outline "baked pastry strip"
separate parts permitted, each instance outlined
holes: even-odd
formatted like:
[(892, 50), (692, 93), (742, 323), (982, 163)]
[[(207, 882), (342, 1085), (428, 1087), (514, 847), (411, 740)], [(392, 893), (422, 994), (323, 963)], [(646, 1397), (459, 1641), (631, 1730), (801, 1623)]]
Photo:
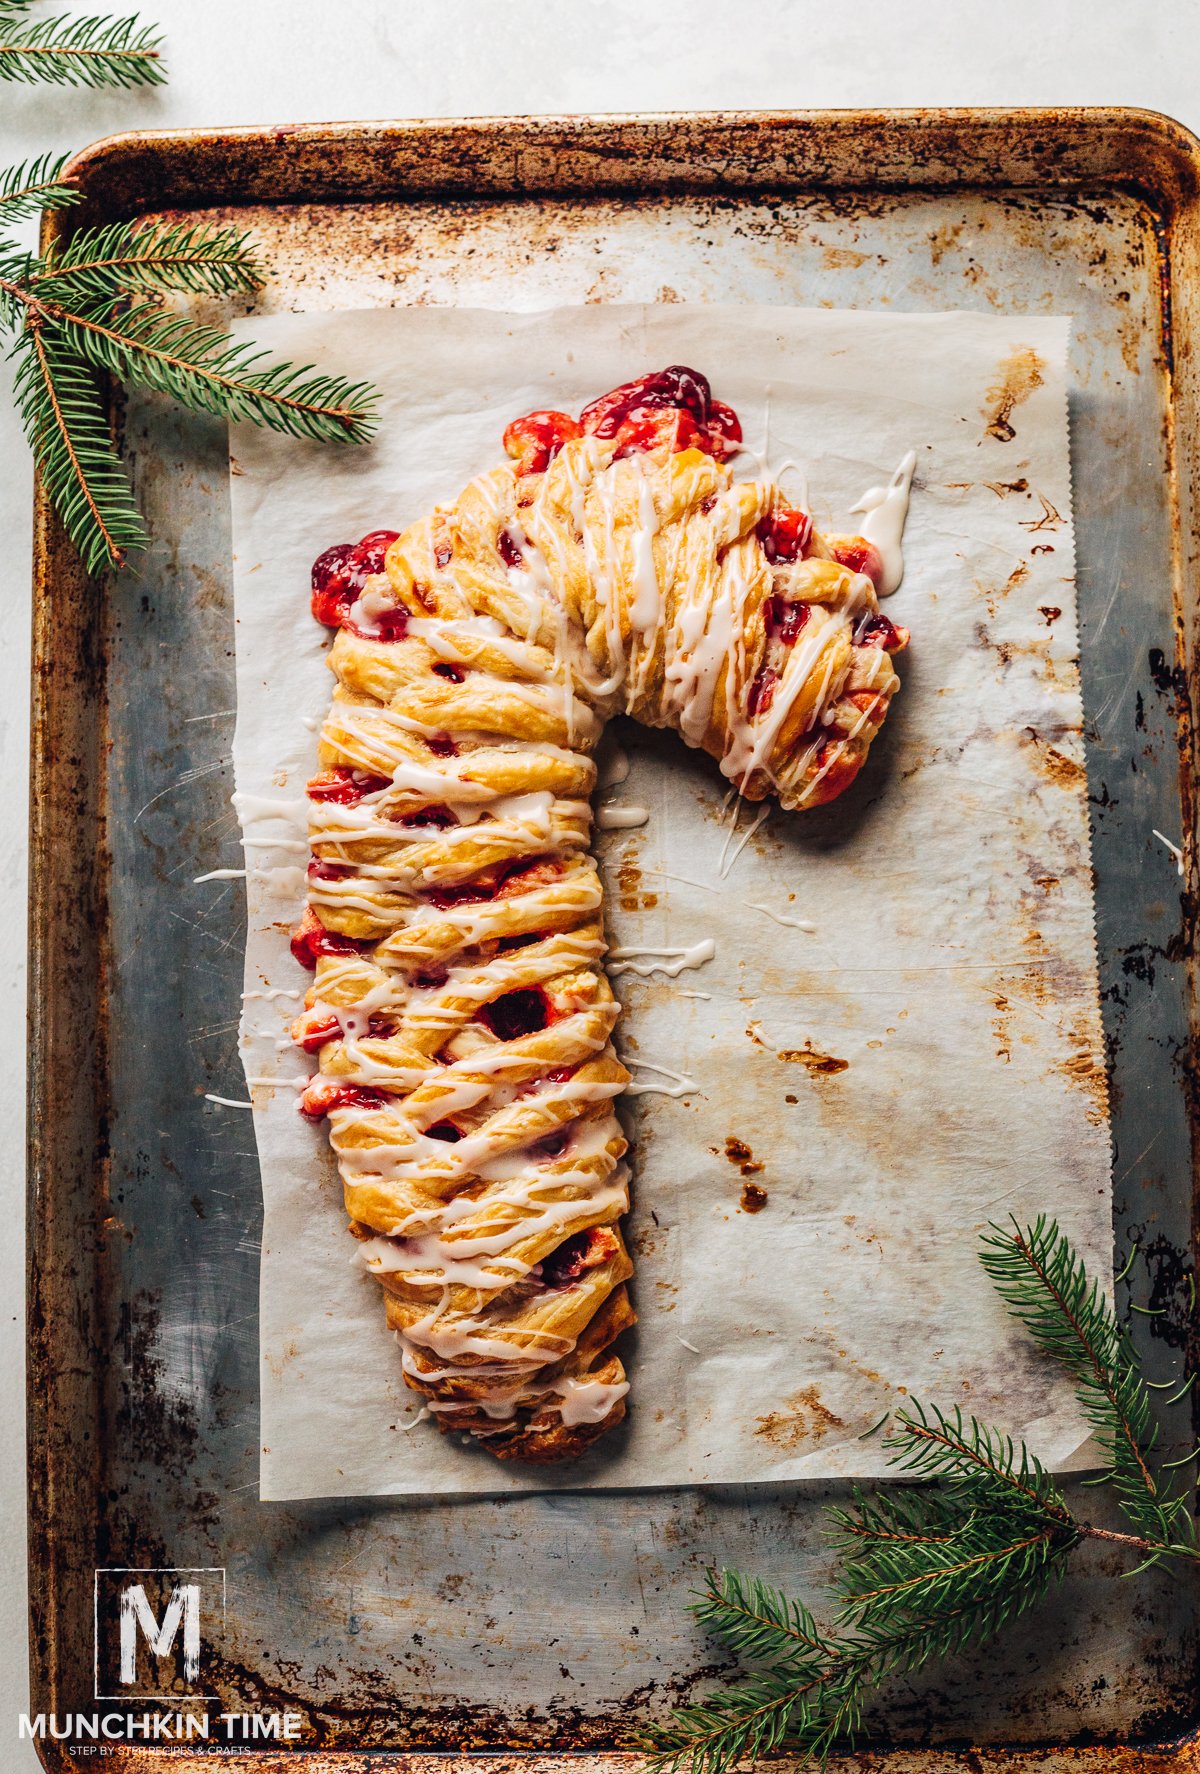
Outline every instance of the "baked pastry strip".
[(610, 1042), (619, 1011), (604, 971), (603, 891), (590, 849), (593, 748), (614, 712), (675, 730), (714, 757), (738, 794), (803, 809), (831, 799), (854, 779), (898, 685), (890, 659), (908, 640), (877, 608), (878, 558), (862, 538), (822, 539), (769, 481), (735, 482), (725, 462), (740, 440), (736, 419), (695, 372), (676, 366), (606, 395), (581, 414), (533, 413), (505, 433), (510, 460), (402, 534), (384, 531), (325, 552), (314, 568), (314, 613), (337, 630), (328, 661), (337, 682), (311, 783), (308, 904), (292, 948), (315, 975), (293, 1038), (320, 1059), (300, 1109), (328, 1122), (353, 1233), (400, 1342), (403, 1374), (444, 1430), (459, 1430), (501, 1458), (543, 1462), (573, 1457), (624, 1416), (628, 1382), (612, 1342), (634, 1319), (626, 1285), (633, 1270), (619, 1225), (628, 1205), (626, 1142), (613, 1105), (629, 1078)]

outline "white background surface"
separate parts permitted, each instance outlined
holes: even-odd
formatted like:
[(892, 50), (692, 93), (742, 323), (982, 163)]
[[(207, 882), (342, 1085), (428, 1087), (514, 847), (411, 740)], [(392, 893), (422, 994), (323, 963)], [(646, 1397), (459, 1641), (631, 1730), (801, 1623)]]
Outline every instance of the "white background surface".
[[(644, 0), (539, 0), (521, 10), (501, 0), (250, 0), (147, 0), (145, 12), (166, 31), (170, 86), (147, 94), (79, 94), (40, 86), (0, 88), (0, 165), (55, 147), (67, 150), (119, 129), (474, 114), (869, 105), (1130, 104), (1161, 110), (1200, 130), (1200, 0), (1004, 0), (857, 0), (835, 11), (813, 0), (705, 0), (659, 8)], [(10, 1078), (10, 1102), (0, 1124), (0, 1183), (7, 1236), (1, 1242), (0, 1419), (0, 1738), (5, 1769), (20, 1774), (37, 1766), (31, 1745), (16, 1746), (17, 1712), (26, 1706), (24, 1528), (22, 1237), (23, 1122), (17, 1085), (24, 1061), (24, 932), (31, 475), (17, 424), (6, 403), (0, 413), (0, 531), (3, 535), (6, 631), (0, 653), (0, 776), (8, 841), (0, 855), (0, 1075)]]

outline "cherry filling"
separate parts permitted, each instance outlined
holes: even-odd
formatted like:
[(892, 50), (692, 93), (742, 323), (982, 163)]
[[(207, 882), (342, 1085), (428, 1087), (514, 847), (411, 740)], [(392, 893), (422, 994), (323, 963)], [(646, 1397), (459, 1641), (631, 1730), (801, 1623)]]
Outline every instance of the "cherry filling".
[(440, 804), (435, 804), (413, 812), (404, 813), (395, 817), (394, 822), (406, 827), (435, 827), (441, 829), (448, 829), (456, 826), (460, 823), (456, 814), (447, 806)]
[(461, 667), (449, 662), (437, 662), (431, 668), (434, 673), (447, 680), (456, 684), (464, 681), (465, 673)]
[(514, 421), (506, 429), (503, 438), (503, 446), (507, 455), (515, 460), (518, 474), (544, 472), (566, 443), (583, 435), (580, 424), (566, 413), (552, 410), (538, 410)]
[(519, 891), (522, 885), (534, 884), (556, 878), (561, 872), (560, 867), (544, 858), (536, 857), (506, 864), (477, 877), (471, 882), (434, 888), (427, 891), (427, 898), (436, 907), (443, 910), (459, 904), (482, 903)]
[(463, 1137), (462, 1131), (450, 1121), (442, 1121), (426, 1129), (426, 1136), (445, 1143), (458, 1143)]
[(768, 711), (772, 703), (780, 677), (779, 672), (772, 667), (764, 665), (757, 673), (750, 689), (747, 702), (748, 712), (751, 718)]
[[(660, 372), (652, 372), (623, 385), (587, 405), (580, 417), (583, 430), (604, 440), (617, 439), (619, 456), (668, 442), (674, 451), (697, 447), (721, 461), (734, 452), (743, 435), (735, 412), (723, 403), (713, 400), (708, 378), (684, 365), (673, 365)], [(651, 422), (654, 412), (675, 413), (679, 418), (664, 425)]]
[(534, 1143), (530, 1150), (539, 1155), (554, 1158), (562, 1155), (570, 1144), (571, 1136), (570, 1128), (555, 1131)]
[(830, 551), (833, 559), (853, 572), (869, 576), (878, 592), (882, 583), (883, 573), (882, 559), (876, 546), (862, 537), (850, 538), (834, 538), (829, 541)]
[(306, 906), (300, 923), (292, 935), (290, 945), (293, 956), (304, 968), (315, 969), (319, 955), (350, 955), (362, 953), (370, 944), (328, 930), (316, 916), (310, 907)]
[(356, 804), (369, 794), (375, 793), (390, 786), (390, 778), (346, 766), (335, 766), (310, 780), (305, 791), (310, 799), (319, 802), (350, 806)]
[(675, 408), (689, 412), (698, 426), (707, 424), (712, 403), (710, 383), (702, 374), (682, 365), (673, 365), (662, 371), (649, 373), (616, 388), (587, 405), (581, 413), (580, 422), (584, 431), (606, 440), (615, 437), (628, 416), (636, 409)]
[(458, 905), (487, 902), (495, 897), (497, 883), (493, 881), (473, 882), (428, 889), (426, 897), (437, 909), (446, 910)]
[(497, 536), (497, 550), (505, 564), (510, 568), (521, 569), (525, 564), (524, 553), (519, 543), (507, 526), (501, 526)]
[[(578, 422), (562, 412), (537, 411), (511, 423), (504, 435), (505, 452), (516, 461), (518, 475), (544, 471), (567, 442), (587, 433), (616, 444), (615, 458), (666, 446), (673, 452), (696, 448), (721, 461), (735, 453), (743, 435), (734, 409), (712, 398), (710, 385), (704, 375), (683, 365), (674, 365), (619, 386), (585, 407)], [(512, 539), (502, 529), (496, 546), (510, 567), (522, 563), (509, 555)]]
[(331, 1040), (339, 1039), (342, 1032), (340, 1023), (336, 1017), (331, 1016), (322, 1020), (318, 1023), (308, 1025), (303, 1034), (295, 1043), (305, 1052), (314, 1053)]
[(430, 990), (440, 989), (447, 983), (449, 975), (447, 969), (434, 969), (423, 970), (414, 975), (413, 985), (419, 989)]
[[(811, 604), (795, 602), (773, 594), (763, 602), (763, 621), (768, 642), (788, 648), (793, 646), (811, 615)], [(781, 673), (774, 665), (764, 664), (754, 678), (748, 695), (747, 706), (751, 719), (768, 711), (772, 704)]]
[(897, 627), (887, 616), (881, 613), (876, 613), (860, 626), (854, 635), (854, 644), (858, 646), (877, 646), (888, 652), (903, 650), (909, 640), (908, 631)]
[(387, 1098), (380, 1092), (360, 1086), (317, 1078), (304, 1091), (299, 1102), (300, 1112), (311, 1121), (319, 1121), (335, 1109), (350, 1107), (377, 1109), (387, 1106)]
[(591, 1228), (571, 1235), (558, 1248), (541, 1262), (540, 1277), (543, 1286), (548, 1289), (559, 1290), (573, 1285), (590, 1269), (601, 1266), (615, 1253), (616, 1243), (612, 1233), (605, 1228)]
[[(399, 537), (399, 532), (380, 530), (363, 537), (357, 544), (340, 543), (324, 551), (313, 564), (311, 575), (311, 606), (314, 617), (327, 627), (348, 626), (350, 609), (359, 597), (369, 575), (382, 573), (388, 546)], [(383, 638), (400, 639), (403, 631), (402, 624), (399, 631), (387, 634)], [(404, 611), (384, 613), (395, 618), (406, 620)], [(391, 625), (394, 630), (398, 625), (394, 619)]]
[(672, 454), (695, 448), (705, 451), (707, 442), (706, 435), (686, 410), (644, 408), (638, 407), (626, 418), (617, 432), (614, 460), (666, 446)]
[(780, 506), (775, 508), (761, 519), (756, 529), (756, 533), (768, 561), (773, 564), (790, 563), (801, 557), (811, 538), (812, 528), (811, 518), (805, 513), (793, 508)]
[(519, 949), (536, 943), (544, 938), (545, 932), (526, 932), (503, 937), (497, 940), (497, 951), (501, 952)]
[(429, 749), (434, 755), (445, 758), (459, 755), (459, 748), (453, 738), (446, 732), (432, 734), (425, 742)]
[(332, 863), (315, 857), (308, 863), (306, 872), (309, 879), (329, 881), (339, 881), (350, 877), (353, 871), (349, 865)]
[(768, 640), (777, 641), (788, 647), (793, 645), (807, 622), (811, 613), (811, 605), (799, 602), (793, 602), (773, 594), (763, 604), (764, 624)]
[(552, 1007), (544, 991), (538, 986), (508, 993), (480, 1009), (479, 1017), (500, 1040), (509, 1041), (545, 1028), (552, 1017)]

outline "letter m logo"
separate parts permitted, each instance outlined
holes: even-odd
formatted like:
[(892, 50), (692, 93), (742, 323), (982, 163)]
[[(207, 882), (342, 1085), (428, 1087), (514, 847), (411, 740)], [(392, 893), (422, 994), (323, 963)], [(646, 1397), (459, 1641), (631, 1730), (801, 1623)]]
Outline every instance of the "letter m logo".
[(205, 1658), (224, 1635), (225, 1570), (172, 1568), (149, 1569), (107, 1568), (95, 1572), (95, 1695), (101, 1699), (168, 1699), (204, 1696)]
[(157, 1621), (142, 1583), (130, 1583), (120, 1593), (120, 1683), (131, 1687), (137, 1680), (138, 1633), (143, 1634), (153, 1658), (162, 1659), (169, 1657), (182, 1622), (183, 1677), (189, 1683), (196, 1681), (199, 1671), (201, 1639), (200, 1622), (200, 1590), (197, 1584), (182, 1584), (171, 1589), (161, 1623)]

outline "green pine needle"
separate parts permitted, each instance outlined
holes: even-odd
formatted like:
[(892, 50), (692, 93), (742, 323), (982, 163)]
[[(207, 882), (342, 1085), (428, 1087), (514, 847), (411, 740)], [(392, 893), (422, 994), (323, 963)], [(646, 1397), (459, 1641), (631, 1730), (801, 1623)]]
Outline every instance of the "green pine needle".
[(19, 164), (0, 174), (0, 225), (8, 226), (31, 217), (42, 211), (60, 209), (80, 202), (80, 192), (62, 176), (70, 155), (47, 154)]
[(707, 1572), (705, 1586), (691, 1606), (698, 1622), (720, 1639), (744, 1661), (766, 1663), (791, 1670), (811, 1671), (821, 1667), (830, 1655), (830, 1647), (807, 1608), (758, 1580), (730, 1570)]
[(124, 564), (130, 554), (146, 546), (145, 530), (112, 442), (93, 378), (87, 369), (34, 325), (23, 334), (17, 347), (18, 363), (14, 384), (21, 419), (47, 493), (90, 574)]
[(156, 302), (142, 301), (119, 313), (106, 303), (66, 310), (50, 303), (49, 314), (70, 350), (121, 379), (163, 392), (192, 409), (256, 423), (296, 436), (322, 441), (364, 442), (374, 426), (374, 396), (370, 385), (321, 374), (312, 367), (273, 362), (253, 344), (235, 345), (222, 330), (161, 308)]
[(120, 18), (108, 16), (73, 19), (61, 17), (29, 21), (19, 19), (10, 10), (0, 14), (0, 80), (32, 84), (40, 82), (72, 86), (126, 88), (164, 83), (165, 75), (160, 54), (161, 37), (151, 27), (142, 27), (136, 16)]
[(647, 1735), (653, 1767), (693, 1774), (725, 1774), (736, 1765), (782, 1748), (823, 1764), (836, 1744), (860, 1732), (868, 1697), (887, 1678), (916, 1671), (931, 1659), (982, 1646), (1041, 1599), (1065, 1574), (1073, 1548), (1085, 1537), (1107, 1542), (1139, 1557), (1127, 1577), (1175, 1559), (1199, 1557), (1186, 1494), (1171, 1488), (1149, 1458), (1156, 1436), (1136, 1358), (1100, 1289), (1054, 1223), (1041, 1219), (1031, 1230), (991, 1228), (981, 1259), (1007, 1304), (1039, 1343), (1068, 1369), (1106, 1460), (1105, 1476), (1138, 1534), (1119, 1533), (1075, 1520), (1053, 1478), (1023, 1444), (973, 1418), (914, 1401), (894, 1418), (886, 1441), (895, 1469), (916, 1483), (868, 1494), (856, 1489), (851, 1508), (829, 1510), (838, 1560), (833, 1627), (825, 1630), (802, 1604), (740, 1571), (711, 1572), (692, 1612), (750, 1670), (736, 1684), (685, 1708)]
[(1114, 1492), (1122, 1509), (1139, 1534), (1158, 1543), (1195, 1539), (1187, 1495), (1156, 1470), (1153, 1455), (1159, 1432), (1152, 1414), (1150, 1393), (1140, 1373), (1136, 1354), (1098, 1282), (1090, 1278), (1083, 1262), (1054, 1221), (1041, 1216), (1032, 1228), (992, 1226), (983, 1241), (982, 1264), (1003, 1300), (1039, 1346), (1063, 1366), (1074, 1381), (1083, 1412), (1111, 1468)]
[(145, 293), (175, 291), (221, 295), (253, 291), (261, 282), (263, 273), (245, 231), (186, 223), (140, 224), (125, 222), (94, 229), (79, 230), (63, 244), (52, 247), (30, 279), (30, 285), (40, 300), (70, 307), (110, 301), (127, 292)]

